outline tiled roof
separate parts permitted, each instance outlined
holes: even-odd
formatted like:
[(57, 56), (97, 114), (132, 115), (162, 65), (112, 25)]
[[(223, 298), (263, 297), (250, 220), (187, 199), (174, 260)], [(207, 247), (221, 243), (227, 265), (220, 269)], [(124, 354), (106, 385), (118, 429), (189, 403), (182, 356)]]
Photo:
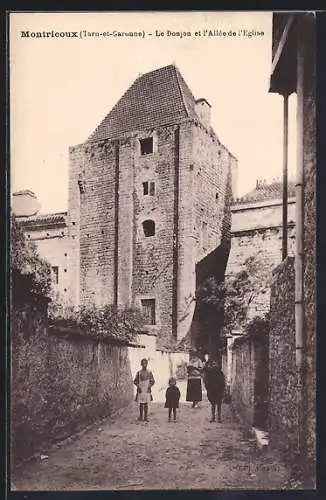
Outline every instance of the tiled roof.
[(64, 225), (66, 224), (67, 212), (58, 212), (60, 213), (42, 214), (36, 215), (28, 217), (17, 217), (18, 221), (25, 227), (45, 226), (50, 227), (48, 226)]
[(178, 69), (174, 65), (170, 65), (139, 76), (121, 98), (118, 102), (90, 136), (88, 141), (97, 141), (109, 138), (117, 138), (127, 132), (144, 130), (170, 124), (175, 124), (186, 118), (192, 118), (198, 120), (198, 116), (195, 110), (195, 99), (191, 91), (185, 82)]
[[(257, 182), (256, 187), (245, 195), (233, 201), (234, 204), (241, 203), (248, 203), (269, 200), (282, 199), (283, 193), (283, 186), (282, 182), (276, 181), (269, 184), (262, 182)], [(295, 181), (288, 181), (288, 197), (295, 197)]]

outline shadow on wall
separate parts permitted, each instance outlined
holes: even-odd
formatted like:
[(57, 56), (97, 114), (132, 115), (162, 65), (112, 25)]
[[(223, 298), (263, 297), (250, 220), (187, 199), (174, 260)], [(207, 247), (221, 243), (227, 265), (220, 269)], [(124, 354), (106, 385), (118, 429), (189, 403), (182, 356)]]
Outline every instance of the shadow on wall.
[(47, 302), (30, 294), (19, 303), (14, 302), (12, 312), (12, 379), (11, 406), (12, 410), (11, 431), (11, 445), (13, 465), (39, 451), (46, 451), (46, 447), (79, 431), (95, 420), (109, 415), (130, 402), (133, 396), (132, 370), (127, 347), (80, 336), (72, 332), (63, 334), (59, 331), (47, 329)]
[[(191, 344), (203, 352), (208, 352), (219, 347), (219, 337), (223, 322), (223, 314), (219, 313), (214, 306), (197, 301), (196, 302), (191, 329)], [(225, 241), (203, 259), (196, 264), (196, 290), (210, 278), (214, 278), (218, 284), (224, 281), (227, 264), (230, 251), (230, 240), (225, 238)]]

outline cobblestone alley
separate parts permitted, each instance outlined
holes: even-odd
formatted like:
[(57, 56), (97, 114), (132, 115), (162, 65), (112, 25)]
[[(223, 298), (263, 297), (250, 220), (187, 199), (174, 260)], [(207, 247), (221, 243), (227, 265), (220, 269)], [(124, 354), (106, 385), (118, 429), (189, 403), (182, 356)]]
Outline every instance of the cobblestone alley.
[[(113, 418), (104, 421), (64, 444), (51, 450), (44, 450), (48, 457), (42, 460), (38, 458), (26, 463), (13, 472), (13, 490), (112, 490), (175, 489), (284, 489), (289, 478), (286, 470), (270, 452), (263, 453), (256, 450), (254, 441), (245, 435), (242, 428), (235, 421), (228, 405), (223, 406), (222, 415), (223, 423), (209, 423), (210, 413), (209, 405), (204, 394), (204, 399), (199, 409), (192, 409), (188, 403), (181, 403), (177, 423), (167, 423), (167, 412), (160, 401), (152, 404), (149, 423), (137, 422), (138, 411), (135, 403)], [(182, 394), (184, 402), (184, 387), (181, 387)]]

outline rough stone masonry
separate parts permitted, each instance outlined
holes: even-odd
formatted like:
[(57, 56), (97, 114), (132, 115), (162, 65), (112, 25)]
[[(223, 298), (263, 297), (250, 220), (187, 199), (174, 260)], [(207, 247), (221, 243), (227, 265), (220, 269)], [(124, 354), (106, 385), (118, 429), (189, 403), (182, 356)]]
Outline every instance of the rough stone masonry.
[(176, 342), (188, 333), (193, 315), (196, 280), (195, 265), (231, 235), (222, 225), (230, 225), (231, 214), (229, 204), (230, 172), (237, 170), (237, 160), (218, 139), (210, 124), (210, 104), (204, 99), (195, 99), (177, 68), (171, 65), (138, 77), (85, 143), (70, 148), (68, 231), (75, 248), (70, 252), (71, 294), (76, 303), (84, 305), (92, 303), (100, 305), (109, 304), (128, 307), (141, 307), (148, 318), (148, 328), (157, 334), (158, 347)]

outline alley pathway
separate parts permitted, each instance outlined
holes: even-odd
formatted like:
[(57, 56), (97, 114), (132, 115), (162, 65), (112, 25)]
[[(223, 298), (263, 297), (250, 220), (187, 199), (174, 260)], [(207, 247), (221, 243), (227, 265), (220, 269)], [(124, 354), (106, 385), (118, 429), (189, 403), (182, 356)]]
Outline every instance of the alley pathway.
[(167, 411), (160, 402), (151, 404), (150, 423), (136, 422), (138, 414), (135, 403), (113, 418), (96, 425), (90, 430), (63, 445), (48, 452), (48, 458), (44, 460), (35, 459), (23, 465), (13, 472), (13, 482), (16, 490), (125, 490), (158, 489), (281, 489), (285, 487), (288, 478), (286, 469), (269, 453), (256, 452), (254, 441), (244, 436), (243, 431), (233, 418), (228, 404), (223, 406), (223, 423), (209, 423), (209, 405), (207, 401), (203, 401), (199, 409), (193, 409), (186, 403), (182, 403), (176, 423), (167, 423)]

